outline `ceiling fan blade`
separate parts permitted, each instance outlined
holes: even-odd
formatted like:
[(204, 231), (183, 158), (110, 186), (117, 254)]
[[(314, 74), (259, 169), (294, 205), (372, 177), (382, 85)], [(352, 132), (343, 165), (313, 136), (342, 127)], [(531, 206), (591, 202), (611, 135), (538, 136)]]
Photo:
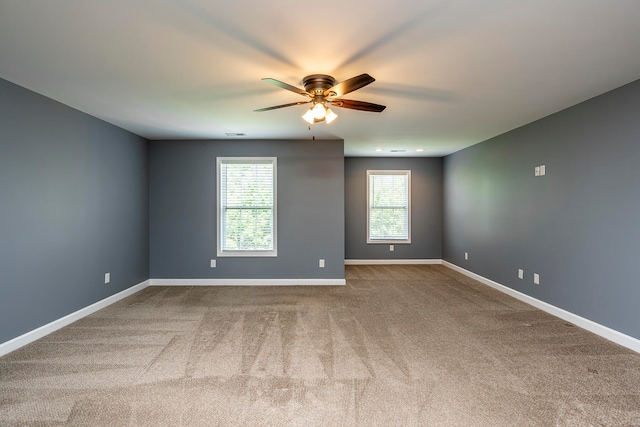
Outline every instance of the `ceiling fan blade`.
[(338, 99), (331, 101), (331, 106), (333, 106), (357, 110), (373, 112), (382, 112), (387, 106), (367, 102), (351, 100), (343, 99)]
[(275, 79), (269, 78), (263, 78), (262, 80), (266, 82), (287, 90), (297, 93), (304, 96), (309, 96), (309, 94), (305, 91), (304, 90), (288, 84)]
[(292, 106), (305, 104), (313, 102), (311, 101), (299, 101), (301, 102), (297, 102), (285, 104), (269, 107), (254, 110), (254, 112), (262, 112)]
[(339, 97), (343, 95), (351, 92), (361, 88), (375, 81), (374, 78), (367, 74), (361, 74), (361, 75), (351, 78), (339, 83), (328, 89), (324, 91), (324, 96), (334, 96)]

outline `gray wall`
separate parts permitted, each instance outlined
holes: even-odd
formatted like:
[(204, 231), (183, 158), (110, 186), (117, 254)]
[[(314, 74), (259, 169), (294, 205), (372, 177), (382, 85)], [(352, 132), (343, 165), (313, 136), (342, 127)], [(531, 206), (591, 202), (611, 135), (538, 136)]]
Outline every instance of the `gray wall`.
[[(243, 140), (219, 141), (153, 141), (150, 146), (151, 179), (150, 183), (151, 277), (188, 279), (201, 278), (226, 278), (265, 279), (279, 278), (300, 279), (344, 279), (344, 179), (343, 141), (261, 141)], [(277, 157), (278, 256), (262, 258), (219, 258), (215, 269), (210, 268), (210, 260), (216, 258), (216, 157), (230, 157), (235, 156)], [(325, 268), (318, 268), (318, 261), (321, 257), (327, 263)]]
[[(345, 158), (345, 251), (346, 259), (440, 259), (442, 255), (442, 158)], [(366, 173), (367, 169), (376, 170), (411, 170), (411, 211), (412, 215), (411, 224), (412, 229), (411, 244), (396, 244), (394, 252), (389, 252), (389, 244), (366, 244)]]
[[(148, 142), (144, 139), (45, 97), (0, 79), (0, 342), (4, 342), (148, 279)], [(111, 272), (111, 284), (104, 285), (104, 272)]]
[[(636, 338), (640, 338), (640, 248), (640, 80), (623, 87), (446, 157), (444, 163), (444, 259), (514, 289)], [(533, 177), (536, 165), (546, 165), (546, 177)], [(517, 280), (517, 268), (525, 269), (525, 280)], [(533, 285), (533, 273), (540, 273), (541, 285)], [(464, 251), (469, 252), (469, 261), (464, 260)]]

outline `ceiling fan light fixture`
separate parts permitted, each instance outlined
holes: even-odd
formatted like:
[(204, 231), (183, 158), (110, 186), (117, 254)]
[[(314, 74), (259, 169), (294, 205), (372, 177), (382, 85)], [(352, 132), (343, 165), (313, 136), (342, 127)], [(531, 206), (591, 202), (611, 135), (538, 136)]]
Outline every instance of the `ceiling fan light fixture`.
[(325, 118), (327, 111), (326, 112), (326, 108), (323, 103), (318, 103), (313, 107), (313, 111), (314, 117), (317, 121), (321, 121)]
[(325, 118), (327, 123), (328, 124), (335, 120), (338, 116), (329, 108), (326, 109), (326, 114)]
[(312, 124), (314, 124), (314, 113), (313, 108), (309, 108), (303, 116), (302, 114), (302, 117), (305, 121), (311, 125)]

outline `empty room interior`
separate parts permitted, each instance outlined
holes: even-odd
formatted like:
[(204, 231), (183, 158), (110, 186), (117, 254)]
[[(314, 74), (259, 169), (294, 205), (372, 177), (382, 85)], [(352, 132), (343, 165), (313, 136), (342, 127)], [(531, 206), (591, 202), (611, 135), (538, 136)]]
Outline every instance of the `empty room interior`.
[(84, 1), (0, 0), (0, 425), (459, 426), (570, 425), (640, 425), (640, 23), (640, 2), (633, 0), (502, 1), (428, 0), (330, 2), (321, 4), (243, 0), (226, 3), (197, 0)]

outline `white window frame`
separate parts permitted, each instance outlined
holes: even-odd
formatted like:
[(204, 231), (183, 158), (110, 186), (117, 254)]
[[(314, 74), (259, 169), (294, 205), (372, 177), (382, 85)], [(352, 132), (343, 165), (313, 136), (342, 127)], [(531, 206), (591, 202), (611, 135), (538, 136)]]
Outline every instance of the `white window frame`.
[[(366, 212), (366, 234), (367, 244), (411, 244), (411, 170), (367, 170), (366, 175)], [(371, 210), (370, 205), (370, 184), (372, 175), (401, 175), (407, 177), (407, 239), (370, 239), (370, 214)]]
[[(277, 157), (217, 157), (216, 172), (216, 180), (217, 230), (217, 257), (277, 257)], [(222, 185), (221, 174), (222, 170), (221, 166), (223, 163), (230, 164), (243, 164), (268, 163), (273, 165), (273, 250), (235, 250), (223, 249), (222, 244), (222, 229), (223, 225), (222, 206), (222, 199), (221, 201), (222, 192), (221, 183)]]

